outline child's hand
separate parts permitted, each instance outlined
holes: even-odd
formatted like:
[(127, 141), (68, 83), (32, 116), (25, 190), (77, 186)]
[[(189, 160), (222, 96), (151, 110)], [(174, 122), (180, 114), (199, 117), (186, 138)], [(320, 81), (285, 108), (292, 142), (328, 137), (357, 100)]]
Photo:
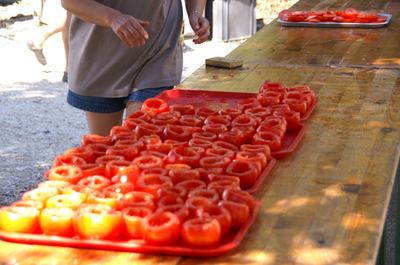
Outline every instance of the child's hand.
[(209, 21), (197, 12), (194, 12), (190, 14), (189, 19), (190, 24), (195, 33), (197, 37), (197, 38), (192, 41), (196, 44), (199, 44), (204, 42), (207, 41), (210, 34), (210, 28)]
[(121, 40), (124, 43), (131, 48), (140, 46), (144, 45), (148, 38), (149, 38), (148, 34), (144, 28), (148, 27), (150, 23), (149, 22), (140, 20), (132, 16), (126, 15), (121, 14), (121, 15), (114, 18), (111, 24), (111, 27), (114, 32)]

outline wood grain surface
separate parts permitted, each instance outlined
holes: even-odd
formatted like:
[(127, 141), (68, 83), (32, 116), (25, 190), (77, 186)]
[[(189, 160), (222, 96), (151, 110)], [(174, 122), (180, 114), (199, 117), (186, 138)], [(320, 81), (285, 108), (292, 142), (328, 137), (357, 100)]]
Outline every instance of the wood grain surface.
[(359, 9), (393, 13), (393, 19), (389, 27), (381, 29), (349, 29), (283, 28), (275, 22), (267, 26), (233, 52), (227, 57), (241, 59), (244, 63), (242, 68), (233, 70), (201, 67), (179, 87), (185, 88), (226, 91), (255, 92), (264, 80), (281, 81), (287, 86), (305, 84), (310, 85), (320, 99), (314, 113), (306, 123), (307, 129), (305, 137), (295, 153), (278, 162), (273, 172), (273, 178), (254, 195), (262, 201), (262, 211), (238, 249), (218, 258), (202, 259), (117, 252), (15, 244), (0, 241), (0, 265), (23, 264), (47, 265), (70, 264), (231, 264), (309, 264), (375, 264), (399, 157), (400, 139), (400, 30), (399, 25), (400, 1), (382, 0), (354, 1), (345, 0), (329, 1), (303, 0), (292, 8), (298, 10), (353, 7)]

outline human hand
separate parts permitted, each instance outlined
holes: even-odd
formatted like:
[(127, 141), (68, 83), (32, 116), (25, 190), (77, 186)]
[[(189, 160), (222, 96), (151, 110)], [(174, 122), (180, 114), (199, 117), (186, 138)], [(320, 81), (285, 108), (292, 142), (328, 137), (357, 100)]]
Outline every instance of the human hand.
[(124, 43), (131, 48), (140, 46), (144, 45), (149, 37), (147, 32), (146, 32), (145, 28), (149, 26), (150, 22), (140, 20), (132, 16), (122, 14), (112, 19), (111, 28), (114, 32), (121, 40)]
[(197, 37), (192, 41), (196, 44), (199, 44), (204, 42), (207, 41), (210, 34), (210, 26), (209, 21), (205, 18), (198, 12), (192, 12), (189, 16), (189, 21), (192, 28)]

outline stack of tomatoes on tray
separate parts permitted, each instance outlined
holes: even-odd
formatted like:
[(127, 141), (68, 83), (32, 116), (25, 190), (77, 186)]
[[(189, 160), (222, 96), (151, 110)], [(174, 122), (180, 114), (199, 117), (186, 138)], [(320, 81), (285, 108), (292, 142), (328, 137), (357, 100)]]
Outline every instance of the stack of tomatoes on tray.
[(258, 212), (259, 204), (248, 191), (254, 191), (266, 169), (276, 160), (270, 154), (281, 149), (286, 134), (298, 130), (301, 126), (301, 119), (317, 101), (313, 91), (306, 86), (286, 88), (279, 83), (264, 82), (258, 94), (240, 99), (233, 107), (218, 109), (192, 104), (170, 104), (163, 97), (147, 99), (140, 110), (126, 118), (122, 126), (113, 127), (109, 136), (83, 135), (81, 146), (71, 148), (55, 158), (52, 167), (46, 174), (48, 180), (39, 183), (38, 187), (23, 194), (22, 200), (0, 210), (0, 237), (12, 241), (45, 244), (185, 255), (216, 255), (235, 247), (247, 231)]
[(312, 22), (316, 23), (323, 22), (349, 23), (381, 23), (386, 21), (388, 19), (386, 17), (382, 16), (375, 12), (371, 12), (359, 11), (353, 8), (348, 8), (344, 10), (337, 10), (315, 11), (292, 11), (284, 10), (279, 13), (279, 18), (284, 21), (291, 22)]

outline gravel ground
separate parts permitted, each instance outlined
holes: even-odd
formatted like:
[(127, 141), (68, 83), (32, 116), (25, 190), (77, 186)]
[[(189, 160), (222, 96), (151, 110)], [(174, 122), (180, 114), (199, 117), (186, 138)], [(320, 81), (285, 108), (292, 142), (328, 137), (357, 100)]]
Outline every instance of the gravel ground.
[[(33, 14), (34, 7), (31, 1), (23, 1), (19, 4), (5, 7), (0, 6), (0, 151), (0, 205), (7, 205), (19, 199), (22, 193), (35, 187), (37, 183), (43, 180), (43, 173), (49, 168), (54, 157), (69, 148), (78, 145), (83, 134), (88, 133), (83, 113), (69, 106), (65, 101), (67, 89), (67, 85), (61, 82), (64, 63), (62, 43), (60, 34), (53, 36), (45, 43), (44, 52), (48, 61), (46, 66), (39, 65), (33, 54), (26, 46), (26, 42), (36, 28), (37, 23)], [(219, 42), (210, 42), (200, 45), (195, 45), (190, 41), (185, 41), (184, 66), (183, 78), (187, 77), (196, 69), (203, 64), (205, 58), (216, 56), (224, 56), (238, 46), (240, 42), (225, 43)]]

